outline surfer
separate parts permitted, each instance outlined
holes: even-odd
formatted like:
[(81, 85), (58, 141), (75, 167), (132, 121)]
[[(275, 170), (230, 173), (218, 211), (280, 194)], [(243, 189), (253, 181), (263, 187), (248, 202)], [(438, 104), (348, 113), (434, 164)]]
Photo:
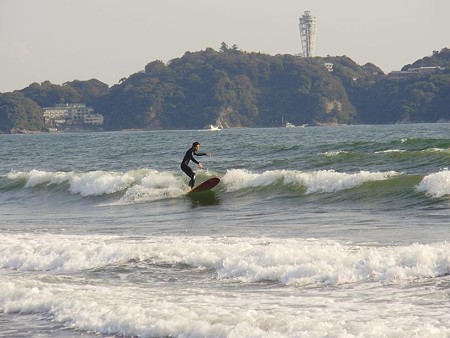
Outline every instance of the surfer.
[(189, 176), (191, 180), (190, 179), (189, 185), (191, 188), (191, 190), (194, 186), (195, 182), (195, 174), (192, 169), (188, 165), (191, 160), (195, 163), (197, 164), (199, 169), (202, 169), (202, 164), (197, 161), (193, 156), (211, 156), (211, 154), (209, 153), (200, 153), (196, 152), (198, 151), (200, 147), (200, 143), (198, 142), (194, 142), (191, 148), (186, 152), (184, 157), (181, 163), (181, 168), (184, 173)]

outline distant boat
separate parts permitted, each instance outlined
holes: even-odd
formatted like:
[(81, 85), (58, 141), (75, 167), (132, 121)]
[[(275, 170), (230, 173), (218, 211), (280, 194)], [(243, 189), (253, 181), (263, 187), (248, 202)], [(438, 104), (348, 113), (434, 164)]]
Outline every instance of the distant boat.
[(294, 125), (294, 124), (289, 122), (283, 118), (282, 119), (282, 127), (289, 128), (301, 127), (305, 127), (309, 125), (307, 124), (298, 125)]
[(286, 121), (285, 126), (286, 128), (290, 128), (297, 127), (295, 125), (287, 121)]
[(221, 126), (217, 125), (213, 125), (211, 124), (209, 125), (208, 125), (206, 129), (212, 131), (217, 131), (222, 129)]
[(296, 127), (295, 125), (291, 123), (284, 119), (284, 117), (282, 117), (282, 126), (287, 128), (291, 128)]

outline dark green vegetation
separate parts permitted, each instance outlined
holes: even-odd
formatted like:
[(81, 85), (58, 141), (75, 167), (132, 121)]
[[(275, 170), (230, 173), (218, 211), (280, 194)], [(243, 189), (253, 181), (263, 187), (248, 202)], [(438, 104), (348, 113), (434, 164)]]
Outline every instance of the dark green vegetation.
[(38, 131), (46, 129), (45, 128), (43, 116), (43, 111), (36, 102), (26, 97), (21, 92), (16, 92), (12, 93), (8, 93), (0, 94), (0, 132), (12, 132), (15, 130), (34, 130)]
[[(235, 46), (229, 48), (224, 42), (218, 52), (210, 48), (197, 52), (188, 52), (166, 64), (157, 60), (146, 65), (145, 70), (131, 75), (110, 88), (98, 80), (68, 82), (60, 86), (45, 82), (41, 84), (34, 83), (22, 90), (11, 93), (0, 94), (0, 131), (8, 132), (12, 129), (46, 130), (42, 120), (42, 108), (61, 103), (82, 102), (94, 107), (95, 111), (105, 116), (105, 130), (117, 130), (128, 128), (159, 129), (203, 128), (209, 124), (219, 124), (225, 127), (263, 127), (280, 126), (283, 118), (294, 124), (308, 124), (312, 125), (329, 124), (420, 122), (450, 121), (450, 50), (445, 48), (410, 65), (405, 66), (403, 70), (416, 67), (439, 66), (443, 68), (430, 72), (417, 74), (407, 78), (396, 80), (384, 75), (379, 68), (372, 64), (360, 66), (347, 57), (301, 58), (290, 55), (271, 56), (259, 53), (249, 53), (241, 51)], [(333, 72), (329, 72), (323, 64), (333, 62)]]

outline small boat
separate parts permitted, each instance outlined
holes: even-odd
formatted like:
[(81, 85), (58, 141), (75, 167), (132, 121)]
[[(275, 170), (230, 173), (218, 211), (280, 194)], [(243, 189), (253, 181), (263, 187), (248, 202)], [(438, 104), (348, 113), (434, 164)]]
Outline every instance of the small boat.
[(206, 129), (212, 131), (217, 131), (223, 129), (219, 126), (217, 125), (213, 125), (211, 124), (209, 125), (208, 125)]
[(284, 117), (282, 117), (282, 126), (287, 128), (291, 128), (296, 127), (295, 125), (291, 123), (284, 119)]
[(285, 126), (286, 128), (290, 128), (297, 127), (295, 125), (287, 121), (286, 121)]

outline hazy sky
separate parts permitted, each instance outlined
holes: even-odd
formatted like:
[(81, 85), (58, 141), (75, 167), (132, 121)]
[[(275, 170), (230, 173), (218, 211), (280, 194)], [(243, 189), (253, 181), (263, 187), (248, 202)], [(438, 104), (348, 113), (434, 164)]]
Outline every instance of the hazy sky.
[(90, 0), (0, 0), (0, 93), (23, 88), (34, 82), (50, 81), (56, 84), (74, 80), (87, 80), (95, 78), (110, 85), (117, 83), (120, 79), (143, 69), (147, 63), (156, 60), (168, 61), (181, 56), (187, 51), (195, 52), (210, 47), (218, 50), (222, 41), (231, 46), (235, 44), (244, 51), (271, 54), (296, 54), (301, 52), (298, 20), (305, 10), (309, 10), (317, 17), (318, 23), (316, 54), (320, 56), (346, 55), (361, 65), (370, 62), (380, 67), (387, 73), (450, 45), (450, 0), (280, 0), (276, 1), (262, 0)]

